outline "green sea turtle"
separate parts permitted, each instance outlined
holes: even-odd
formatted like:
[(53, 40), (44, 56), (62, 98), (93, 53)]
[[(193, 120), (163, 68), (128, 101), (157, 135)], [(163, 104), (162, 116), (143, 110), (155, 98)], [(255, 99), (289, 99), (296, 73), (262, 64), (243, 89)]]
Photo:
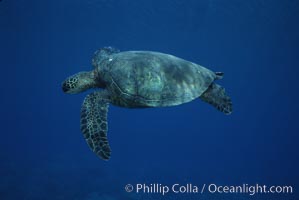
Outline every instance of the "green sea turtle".
[(96, 51), (92, 60), (93, 70), (86, 72), (80, 72), (66, 79), (62, 84), (62, 88), (65, 93), (74, 94), (79, 93), (92, 88), (102, 88), (102, 90), (97, 90), (86, 96), (81, 109), (81, 130), (90, 148), (101, 158), (105, 160), (110, 159), (111, 151), (107, 138), (107, 132), (108, 128), (107, 119), (108, 107), (110, 103), (117, 106), (132, 108), (143, 108), (173, 106), (188, 102), (195, 99), (200, 99), (212, 105), (225, 114), (230, 114), (232, 111), (232, 103), (230, 97), (226, 95), (224, 88), (214, 83), (214, 80), (221, 79), (224, 73), (219, 72), (214, 72), (197, 64), (182, 59), (171, 55), (157, 52), (147, 51), (128, 51), (122, 52), (110, 47), (106, 47)]

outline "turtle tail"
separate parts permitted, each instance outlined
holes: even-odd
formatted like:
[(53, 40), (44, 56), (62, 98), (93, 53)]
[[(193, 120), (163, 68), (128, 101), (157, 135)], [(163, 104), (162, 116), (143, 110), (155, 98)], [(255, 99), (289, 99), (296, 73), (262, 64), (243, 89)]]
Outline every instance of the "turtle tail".
[(226, 93), (224, 88), (217, 84), (213, 83), (209, 86), (209, 87), (200, 97), (202, 100), (212, 105), (217, 109), (222, 112), (226, 114), (231, 114), (232, 112), (232, 103), (231, 99)]

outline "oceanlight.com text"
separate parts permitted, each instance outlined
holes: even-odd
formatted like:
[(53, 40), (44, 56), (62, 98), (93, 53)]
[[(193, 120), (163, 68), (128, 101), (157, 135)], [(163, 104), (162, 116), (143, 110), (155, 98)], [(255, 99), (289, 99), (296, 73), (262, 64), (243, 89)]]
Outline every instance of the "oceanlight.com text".
[(244, 184), (237, 186), (223, 186), (214, 184), (210, 184), (209, 186), (208, 184), (208, 191), (211, 193), (232, 193), (247, 194), (251, 195), (260, 194), (265, 194), (269, 193), (273, 194), (277, 193), (278, 194), (280, 193), (289, 194), (287, 193), (292, 194), (293, 192), (293, 187), (291, 186), (273, 186), (261, 185), (257, 184), (253, 185)]

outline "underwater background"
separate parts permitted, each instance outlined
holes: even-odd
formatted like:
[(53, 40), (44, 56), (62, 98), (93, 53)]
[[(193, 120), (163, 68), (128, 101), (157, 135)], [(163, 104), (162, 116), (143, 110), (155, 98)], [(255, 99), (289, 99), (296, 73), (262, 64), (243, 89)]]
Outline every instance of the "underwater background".
[[(29, 0), (1, 0), (0, 5), (1, 126), (0, 153), (0, 200), (58, 200), (69, 199), (76, 200), (203, 199), (285, 199), (299, 200), (299, 158), (298, 105), (299, 41), (299, 0), (226, 0), (73, 0), (51, 1)], [(214, 71), (222, 71), (226, 76), (217, 82), (225, 87), (233, 102), (234, 112), (227, 116), (200, 100), (174, 107), (147, 109), (128, 109), (111, 106), (108, 114), (109, 126), (108, 136), (112, 150), (112, 158), (107, 162), (99, 159), (88, 147), (80, 131), (80, 107), (84, 98), (90, 91), (75, 95), (65, 95), (61, 89), (61, 83), (68, 76), (78, 72), (92, 70), (91, 61), (94, 51), (105, 46), (112, 46), (122, 50), (149, 50), (169, 53), (204, 66)], [(213, 183), (217, 185), (291, 185), (294, 194), (211, 194), (207, 192), (203, 194), (140, 194), (125, 192), (125, 185), (138, 183), (171, 185), (175, 183), (199, 185)]]

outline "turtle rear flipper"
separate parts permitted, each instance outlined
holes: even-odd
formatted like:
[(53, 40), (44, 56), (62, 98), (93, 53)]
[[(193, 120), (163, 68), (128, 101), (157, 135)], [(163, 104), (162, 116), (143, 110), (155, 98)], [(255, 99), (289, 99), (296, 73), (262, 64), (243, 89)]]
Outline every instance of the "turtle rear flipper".
[(214, 83), (212, 83), (209, 87), (200, 97), (202, 100), (212, 105), (217, 109), (222, 112), (226, 114), (231, 114), (232, 112), (232, 102), (230, 97), (225, 93), (225, 89), (219, 85)]
[(105, 160), (109, 160), (111, 154), (111, 150), (107, 138), (107, 129), (108, 131), (107, 116), (109, 103), (109, 99), (105, 91), (101, 91), (99, 92), (94, 92), (88, 95), (84, 100), (81, 110), (81, 130), (87, 143), (93, 152), (97, 154), (101, 158)]

